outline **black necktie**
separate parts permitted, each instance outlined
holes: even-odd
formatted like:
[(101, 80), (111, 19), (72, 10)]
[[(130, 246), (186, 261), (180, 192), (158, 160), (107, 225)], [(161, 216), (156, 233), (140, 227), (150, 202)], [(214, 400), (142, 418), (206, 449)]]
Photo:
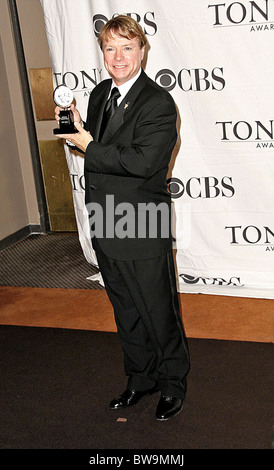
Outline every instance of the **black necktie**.
[(120, 96), (119, 90), (116, 87), (112, 89), (111, 94), (109, 98), (106, 103), (105, 107), (101, 126), (100, 131), (100, 139), (101, 139), (106, 129), (108, 123), (114, 113), (116, 108), (117, 108), (117, 101)]

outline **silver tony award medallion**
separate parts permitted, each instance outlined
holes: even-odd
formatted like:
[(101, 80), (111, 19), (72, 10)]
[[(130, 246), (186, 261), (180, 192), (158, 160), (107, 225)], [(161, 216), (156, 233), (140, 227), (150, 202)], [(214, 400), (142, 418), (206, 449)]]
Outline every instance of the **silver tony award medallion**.
[(70, 111), (70, 106), (74, 98), (72, 91), (68, 87), (64, 85), (59, 85), (54, 91), (53, 95), (53, 99), (56, 105), (61, 108), (59, 116), (60, 117), (59, 124), (59, 128), (54, 129), (53, 132), (55, 134), (70, 134), (78, 132), (74, 125), (73, 114), (71, 110)]

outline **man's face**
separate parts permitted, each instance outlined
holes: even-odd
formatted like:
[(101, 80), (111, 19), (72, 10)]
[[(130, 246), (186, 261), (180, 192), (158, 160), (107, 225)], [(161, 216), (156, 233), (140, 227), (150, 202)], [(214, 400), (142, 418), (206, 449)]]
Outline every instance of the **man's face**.
[(112, 32), (112, 35), (108, 37), (108, 40), (103, 43), (103, 50), (105, 67), (109, 74), (113, 79), (116, 85), (118, 86), (126, 82), (137, 74), (141, 66), (141, 64), (144, 54), (145, 47), (140, 48), (139, 42), (137, 38), (129, 39), (119, 36)]

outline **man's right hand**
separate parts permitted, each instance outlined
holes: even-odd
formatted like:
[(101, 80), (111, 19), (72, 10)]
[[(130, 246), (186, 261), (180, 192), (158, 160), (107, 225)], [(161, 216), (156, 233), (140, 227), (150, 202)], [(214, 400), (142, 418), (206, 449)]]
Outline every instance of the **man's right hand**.
[[(74, 122), (77, 123), (81, 124), (82, 122), (81, 116), (79, 112), (75, 106), (74, 104), (71, 104), (70, 108), (73, 114), (74, 118)], [(59, 112), (63, 109), (57, 106), (55, 109), (55, 120), (59, 123), (60, 118), (59, 116)]]

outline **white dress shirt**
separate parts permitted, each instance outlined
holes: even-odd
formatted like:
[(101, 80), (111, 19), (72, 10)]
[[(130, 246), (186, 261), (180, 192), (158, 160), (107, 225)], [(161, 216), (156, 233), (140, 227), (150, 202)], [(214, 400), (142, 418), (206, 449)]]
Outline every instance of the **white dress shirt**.
[(132, 78), (126, 82), (118, 86), (113, 82), (111, 88), (110, 93), (113, 88), (117, 87), (119, 91), (121, 96), (118, 98), (117, 103), (118, 107), (132, 86), (139, 77), (141, 73), (141, 67), (140, 69), (136, 75)]

